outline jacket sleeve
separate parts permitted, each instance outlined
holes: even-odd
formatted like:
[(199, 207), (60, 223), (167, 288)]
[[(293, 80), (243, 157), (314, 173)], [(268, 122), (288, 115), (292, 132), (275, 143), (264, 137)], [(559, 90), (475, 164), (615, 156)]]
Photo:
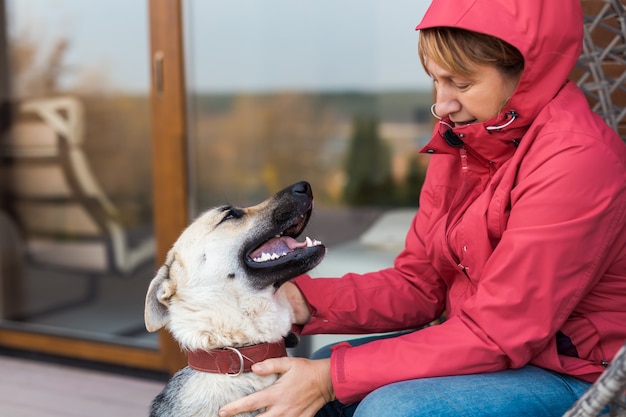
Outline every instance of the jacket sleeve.
[(297, 278), (294, 282), (304, 294), (312, 314), (310, 321), (302, 329), (302, 334), (339, 333), (361, 333), (386, 332), (420, 327), (439, 317), (445, 307), (445, 285), (431, 265), (425, 253), (423, 242), (419, 239), (418, 231), (421, 217), (426, 215), (427, 211), (420, 209), (414, 219), (407, 235), (405, 249), (395, 258), (394, 267), (366, 274), (347, 274), (339, 278), (312, 278), (306, 275)]
[[(547, 347), (559, 329), (607, 268), (613, 245), (624, 230), (625, 195), (624, 182), (624, 162), (601, 146), (593, 147), (563, 145), (558, 137), (552, 137), (540, 157), (520, 168), (516, 186), (510, 194), (510, 216), (501, 240), (484, 266), (482, 276), (476, 281), (473, 295), (457, 306), (455, 315), (439, 326), (433, 326), (392, 339), (381, 340), (355, 347), (345, 343), (336, 346), (331, 357), (331, 371), (335, 393), (341, 402), (350, 403), (360, 400), (368, 393), (386, 384), (416, 378), (488, 372), (524, 366)], [(434, 284), (437, 280), (424, 273), (426, 260), (402, 253), (394, 269), (365, 277), (364, 283), (358, 283), (361, 277), (348, 277), (349, 282), (335, 281), (314, 287), (321, 294), (313, 294), (307, 280), (300, 283), (315, 311), (311, 326), (313, 330), (344, 327), (334, 321), (345, 321), (357, 327), (370, 321), (388, 323), (389, 319), (379, 320), (383, 313), (372, 302), (393, 310), (400, 318), (421, 321), (410, 313), (412, 302), (418, 311), (424, 311), (423, 303), (441, 300), (443, 289)], [(409, 234), (406, 246), (418, 244), (419, 223)], [(353, 285), (357, 285), (357, 295), (351, 296)], [(399, 286), (399, 277), (404, 277), (405, 283)], [(397, 298), (402, 307), (395, 308)], [(420, 273), (408, 273), (413, 268)]]

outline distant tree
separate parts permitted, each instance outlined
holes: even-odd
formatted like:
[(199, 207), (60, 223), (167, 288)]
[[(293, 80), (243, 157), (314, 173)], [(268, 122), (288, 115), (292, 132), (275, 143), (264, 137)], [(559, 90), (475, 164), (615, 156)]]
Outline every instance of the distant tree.
[(419, 197), (425, 177), (426, 167), (422, 164), (416, 155), (412, 155), (409, 159), (406, 177), (404, 183), (397, 187), (397, 199), (398, 205), (407, 206), (419, 206)]
[(389, 145), (379, 136), (378, 121), (374, 116), (369, 118), (355, 118), (353, 122), (353, 129), (346, 164), (346, 176), (347, 180), (344, 190), (344, 199), (348, 204), (357, 205), (390, 205), (394, 203), (394, 185), (391, 167), (391, 151)]
[(333, 171), (325, 168), (325, 150), (329, 141), (333, 140), (337, 127), (337, 122), (327, 109), (315, 107), (312, 98), (307, 94), (296, 92), (280, 92), (265, 95), (253, 94), (233, 96), (231, 106), (222, 111), (208, 110), (198, 113), (194, 126), (197, 139), (193, 144), (194, 153), (193, 158), (198, 161), (196, 176), (199, 204), (206, 206), (232, 198), (243, 204), (250, 204), (260, 201), (290, 183), (300, 180), (308, 180), (315, 191), (316, 202), (323, 201), (329, 178)]

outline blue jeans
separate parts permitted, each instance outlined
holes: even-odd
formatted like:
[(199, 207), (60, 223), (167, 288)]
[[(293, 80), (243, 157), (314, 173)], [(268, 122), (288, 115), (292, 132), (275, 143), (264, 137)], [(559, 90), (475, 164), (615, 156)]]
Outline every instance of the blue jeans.
[[(445, 377), (427, 378), (398, 382), (381, 387), (368, 395), (359, 403), (345, 406), (337, 401), (328, 404), (316, 414), (316, 417), (380, 417), (384, 416), (405, 417), (427, 416), (448, 417), (483, 417), (492, 416), (503, 417), (512, 416), (553, 417), (561, 416), (592, 385), (581, 380), (537, 367), (529, 365), (519, 369), (490, 373)], [(330, 347), (325, 347), (314, 353), (312, 358), (330, 357)], [(371, 337), (349, 341), (354, 346), (365, 343), (378, 337)]]

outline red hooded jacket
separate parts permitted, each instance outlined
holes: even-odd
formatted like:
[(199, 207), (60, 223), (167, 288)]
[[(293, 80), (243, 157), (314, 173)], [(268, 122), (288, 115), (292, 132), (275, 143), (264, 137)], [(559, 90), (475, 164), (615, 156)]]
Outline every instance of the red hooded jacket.
[[(432, 155), (420, 201), (420, 207), (407, 234), (405, 249), (398, 255), (393, 268), (361, 275), (348, 274), (341, 278), (315, 279), (303, 275), (295, 281), (308, 301), (313, 317), (302, 329), (302, 334), (383, 332), (420, 327), (447, 311), (445, 323), (391, 339), (381, 340), (358, 347), (343, 343), (334, 348), (331, 358), (332, 381), (338, 399), (345, 403), (357, 402), (374, 389), (393, 382), (426, 377), (491, 372), (532, 364), (593, 382), (626, 339), (626, 145), (589, 107), (583, 93), (567, 78), (582, 50), (582, 14), (579, 0), (434, 0), (417, 29), (439, 26), (458, 27), (499, 37), (518, 48), (525, 58), (525, 70), (507, 107), (494, 120), (453, 128), (463, 145), (449, 146), (436, 127), (430, 143), (421, 151)], [(513, 110), (517, 116), (508, 126), (493, 130), (487, 127), (506, 125)]]

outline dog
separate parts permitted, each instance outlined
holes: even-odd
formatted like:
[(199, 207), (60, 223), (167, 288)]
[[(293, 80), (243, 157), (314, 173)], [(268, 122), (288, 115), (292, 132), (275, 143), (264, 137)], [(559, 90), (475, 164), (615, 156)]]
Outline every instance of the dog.
[[(188, 356), (188, 366), (177, 372), (152, 402), (150, 417), (216, 416), (223, 405), (273, 384), (278, 376), (259, 376), (250, 371), (251, 364), (268, 358), (287, 356), (284, 338), (289, 335), (294, 317), (289, 303), (277, 290), (282, 284), (318, 265), (327, 250), (321, 242), (307, 238), (301, 243), (296, 240), (308, 223), (313, 209), (313, 194), (309, 183), (302, 181), (287, 187), (256, 206), (243, 208), (227, 205), (211, 209), (202, 214), (185, 229), (167, 254), (165, 262), (150, 283), (145, 301), (145, 324), (148, 331), (153, 332), (166, 327)], [(257, 415), (259, 411), (241, 416)]]

